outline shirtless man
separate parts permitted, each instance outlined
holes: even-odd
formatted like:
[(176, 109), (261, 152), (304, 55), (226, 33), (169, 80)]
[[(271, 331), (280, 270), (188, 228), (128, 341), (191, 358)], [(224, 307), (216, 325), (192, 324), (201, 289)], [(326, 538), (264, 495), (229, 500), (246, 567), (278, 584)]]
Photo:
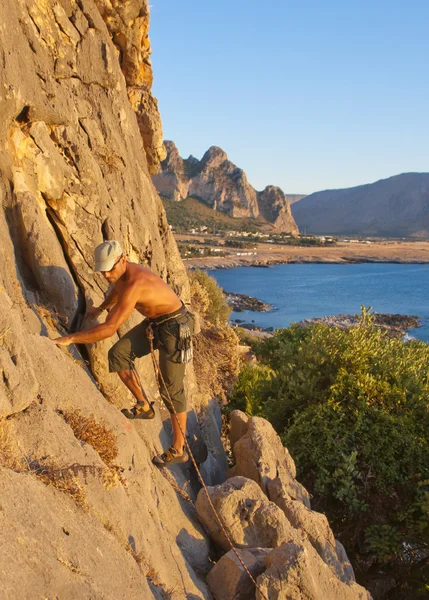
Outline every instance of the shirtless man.
[(171, 288), (158, 276), (146, 268), (127, 261), (118, 241), (107, 241), (95, 248), (95, 271), (100, 271), (113, 288), (99, 307), (93, 307), (87, 311), (88, 315), (97, 316), (107, 309), (111, 308), (105, 322), (83, 331), (55, 339), (56, 345), (83, 344), (96, 342), (111, 337), (128, 318), (135, 309), (147, 318), (123, 336), (109, 351), (109, 372), (116, 372), (134, 396), (137, 402), (132, 410), (123, 409), (122, 413), (129, 419), (153, 419), (155, 415), (153, 404), (149, 402), (134, 365), (134, 359), (151, 353), (147, 330), (150, 323), (154, 334), (153, 347), (159, 349), (159, 364), (171, 401), (166, 393), (163, 383), (159, 382), (161, 395), (171, 415), (173, 434), (173, 444), (167, 451), (153, 458), (153, 463), (160, 467), (187, 461), (188, 456), (184, 448), (184, 440), (182, 432), (186, 431), (187, 414), (183, 380), (185, 372), (184, 356), (188, 355), (183, 349), (184, 345), (189, 349), (193, 323), (192, 319), (181, 301)]

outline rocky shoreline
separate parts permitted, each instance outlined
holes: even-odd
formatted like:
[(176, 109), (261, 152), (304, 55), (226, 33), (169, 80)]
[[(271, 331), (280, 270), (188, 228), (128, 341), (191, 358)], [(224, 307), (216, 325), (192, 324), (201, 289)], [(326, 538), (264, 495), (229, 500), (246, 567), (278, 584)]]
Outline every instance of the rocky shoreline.
[[(374, 319), (374, 324), (381, 329), (387, 332), (389, 336), (401, 339), (406, 331), (421, 326), (418, 316), (412, 316), (399, 314), (379, 313), (373, 313)], [(339, 314), (340, 315), (306, 319), (298, 323), (299, 325), (306, 326), (319, 323), (325, 324), (342, 329), (348, 329), (357, 325), (362, 315)]]
[(227, 304), (232, 307), (233, 311), (237, 312), (241, 312), (246, 310), (260, 312), (268, 311), (273, 308), (270, 304), (263, 302), (255, 298), (245, 294), (236, 293), (232, 293), (223, 291)]
[(282, 260), (283, 259), (279, 259), (241, 260), (216, 263), (198, 264), (191, 259), (183, 260), (188, 270), (202, 269), (206, 270), (218, 270), (231, 269), (241, 267), (248, 267), (271, 268), (272, 266), (284, 264), (363, 264), (367, 263), (378, 264), (429, 264), (427, 260), (394, 258), (370, 257), (342, 257), (339, 259), (312, 257), (295, 257)]
[[(385, 331), (391, 337), (402, 339), (406, 331), (421, 326), (419, 317), (399, 314), (379, 313), (373, 313), (375, 320), (374, 322), (377, 327)], [(299, 322), (298, 325), (303, 326), (307, 326), (320, 323), (325, 324), (342, 329), (348, 329), (357, 325), (362, 315), (341, 314), (339, 315), (305, 319)], [(275, 330), (271, 327), (264, 328), (252, 323), (247, 323), (239, 319), (235, 319), (232, 325), (237, 326), (250, 331), (253, 335), (267, 337), (271, 336)]]

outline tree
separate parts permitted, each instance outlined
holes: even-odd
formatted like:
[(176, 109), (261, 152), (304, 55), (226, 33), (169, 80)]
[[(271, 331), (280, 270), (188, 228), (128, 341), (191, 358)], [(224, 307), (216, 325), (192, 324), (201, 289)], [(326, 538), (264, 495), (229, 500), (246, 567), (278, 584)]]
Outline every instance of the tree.
[[(407, 342), (391, 338), (374, 326), (372, 315), (363, 308), (360, 325), (345, 331), (320, 324), (307, 327), (294, 326), (276, 332), (273, 338), (256, 343), (254, 350), (268, 370), (266, 376), (261, 378), (261, 367), (252, 392), (250, 406), (257, 407), (258, 413), (271, 421), (297, 463), (298, 477), (314, 496), (313, 508), (326, 512), (336, 534), (344, 544), (365, 583), (365, 573), (391, 573), (398, 582), (395, 593), (409, 594), (412, 588), (413, 598), (429, 588), (429, 499), (429, 348), (425, 343), (414, 340)], [(247, 402), (238, 385), (235, 391), (235, 401)], [(241, 389), (247, 389), (240, 380)]]

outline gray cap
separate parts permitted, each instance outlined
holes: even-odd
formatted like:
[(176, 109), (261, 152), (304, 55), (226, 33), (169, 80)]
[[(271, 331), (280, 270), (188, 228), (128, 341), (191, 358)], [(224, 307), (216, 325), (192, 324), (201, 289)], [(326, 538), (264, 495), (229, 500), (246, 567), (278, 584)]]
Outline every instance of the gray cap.
[(114, 240), (104, 242), (96, 247), (94, 251), (95, 261), (95, 271), (110, 271), (118, 258), (123, 254), (122, 248), (119, 242)]

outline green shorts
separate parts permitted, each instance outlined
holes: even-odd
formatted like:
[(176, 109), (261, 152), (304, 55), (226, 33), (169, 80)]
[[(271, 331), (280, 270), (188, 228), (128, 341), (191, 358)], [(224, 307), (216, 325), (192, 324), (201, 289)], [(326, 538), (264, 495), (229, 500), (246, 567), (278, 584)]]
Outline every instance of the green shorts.
[[(134, 359), (150, 354), (150, 344), (147, 335), (147, 327), (151, 322), (154, 334), (154, 349), (159, 349), (159, 366), (175, 411), (179, 414), (188, 410), (184, 388), (184, 378), (186, 365), (180, 362), (179, 339), (179, 325), (187, 324), (193, 334), (193, 320), (184, 306), (178, 311), (177, 310), (170, 319), (168, 314), (159, 318), (160, 323), (146, 319), (123, 336), (109, 351), (109, 372), (116, 372), (134, 369)], [(170, 413), (174, 412), (162, 382), (158, 380), (161, 396)]]

